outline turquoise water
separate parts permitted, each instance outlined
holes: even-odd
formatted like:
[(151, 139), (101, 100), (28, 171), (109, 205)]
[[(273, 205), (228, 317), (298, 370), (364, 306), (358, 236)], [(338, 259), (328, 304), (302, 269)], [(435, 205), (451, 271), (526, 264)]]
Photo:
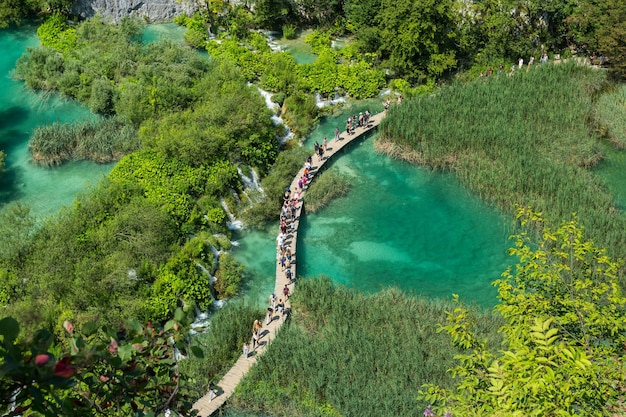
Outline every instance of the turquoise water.
[(11, 76), (16, 61), (28, 48), (37, 46), (36, 27), (25, 25), (20, 28), (0, 31), (0, 50), (4, 51), (0, 59), (0, 149), (7, 154), (5, 170), (0, 179), (0, 206), (13, 201), (19, 201), (30, 206), (33, 213), (39, 216), (45, 216), (55, 212), (63, 206), (72, 202), (78, 193), (91, 184), (95, 183), (110, 171), (112, 164), (100, 165), (85, 161), (68, 163), (56, 168), (45, 168), (32, 164), (28, 150), (28, 141), (35, 127), (57, 121), (65, 122), (93, 117), (89, 110), (76, 102), (64, 99), (54, 94), (40, 94), (29, 91), (22, 82), (14, 81)]
[(142, 42), (147, 43), (153, 42), (159, 40), (171, 40), (175, 42), (182, 43), (184, 42), (184, 37), (186, 30), (186, 28), (175, 23), (169, 22), (171, 23), (152, 24), (146, 26), (143, 32)]
[(613, 194), (616, 204), (622, 211), (626, 210), (626, 177), (624, 174), (626, 167), (626, 151), (616, 149), (611, 145), (607, 145), (603, 150), (605, 158), (594, 171), (603, 179)]
[[(375, 292), (386, 286), (394, 285), (410, 293), (447, 298), (458, 292), (463, 300), (485, 306), (494, 306), (496, 291), (491, 285), (513, 260), (508, 256), (510, 221), (462, 188), (452, 175), (437, 173), (377, 154), (373, 148), (374, 136), (355, 142), (327, 167), (350, 179), (352, 188), (348, 196), (334, 201), (320, 212), (303, 216), (299, 233), (298, 274), (302, 276), (327, 275), (336, 281), (367, 293)], [(251, 277), (249, 298), (264, 301), (274, 286), (274, 243), (276, 226), (269, 232), (245, 231), (239, 236), (240, 247), (234, 254), (246, 267)], [(350, 107), (346, 105), (344, 112), (322, 121), (304, 145), (310, 147), (310, 143), (325, 136), (332, 137), (335, 126), (344, 126), (347, 115), (369, 108), (375, 112), (380, 110), (380, 100), (376, 99)]]

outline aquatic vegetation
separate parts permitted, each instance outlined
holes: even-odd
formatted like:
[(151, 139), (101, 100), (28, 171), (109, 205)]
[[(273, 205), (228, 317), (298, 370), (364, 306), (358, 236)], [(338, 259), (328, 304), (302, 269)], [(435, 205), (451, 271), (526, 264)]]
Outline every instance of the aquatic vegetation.
[[(278, 416), (291, 415), (319, 416), (324, 415), (361, 415), (365, 409), (368, 415), (384, 416), (415, 415), (416, 410), (425, 408), (429, 403), (416, 399), (416, 387), (428, 381), (452, 388), (452, 377), (446, 370), (454, 365), (453, 356), (459, 352), (438, 330), (437, 322), (443, 322), (451, 303), (408, 297), (397, 289), (389, 289), (373, 295), (364, 295), (345, 287), (334, 284), (327, 278), (300, 279), (291, 300), (294, 312), (290, 322), (283, 326), (276, 340), (242, 382), (232, 401), (234, 406)], [(473, 317), (481, 328), (481, 335), (488, 336), (496, 349), (499, 342), (495, 334), (500, 322), (490, 315), (477, 314)]]
[(323, 208), (331, 201), (347, 194), (350, 189), (350, 182), (344, 177), (333, 171), (326, 171), (316, 176), (313, 182), (310, 184), (304, 197), (304, 203), (306, 211), (315, 212)]
[(626, 85), (618, 85), (613, 90), (601, 95), (597, 101), (593, 114), (601, 134), (606, 135), (617, 147), (622, 148), (626, 147)]
[(58, 165), (69, 160), (80, 160), (87, 159), (102, 163), (115, 161), (139, 148), (140, 144), (135, 128), (117, 118), (102, 118), (95, 121), (87, 121), (71, 123), (55, 123), (38, 127), (34, 131), (29, 144), (29, 150), (35, 163), (49, 166)]
[(435, 169), (451, 170), (469, 189), (506, 212), (514, 214), (517, 204), (529, 205), (544, 213), (552, 221), (567, 218), (574, 212), (578, 213), (581, 222), (589, 236), (611, 252), (620, 255), (626, 254), (626, 244), (623, 233), (626, 221), (616, 208), (613, 198), (601, 180), (590, 169), (603, 157), (596, 137), (590, 135), (588, 121), (594, 108), (593, 98), (600, 92), (606, 76), (604, 72), (573, 64), (536, 66), (527, 71), (517, 71), (513, 76), (499, 75), (447, 87), (430, 96), (407, 100), (400, 106), (394, 106), (380, 125), (380, 142), (395, 147), (397, 156), (406, 150), (414, 159)]

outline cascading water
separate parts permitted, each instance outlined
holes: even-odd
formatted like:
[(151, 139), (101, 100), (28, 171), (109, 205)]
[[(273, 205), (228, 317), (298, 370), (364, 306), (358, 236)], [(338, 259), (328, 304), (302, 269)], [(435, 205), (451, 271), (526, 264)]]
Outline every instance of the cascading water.
[(340, 103), (345, 103), (346, 101), (345, 97), (341, 97), (338, 93), (335, 93), (332, 99), (326, 100), (323, 99), (321, 95), (317, 91), (315, 94), (316, 104), (319, 109), (330, 106), (333, 106)]
[(272, 123), (276, 126), (282, 125), (285, 130), (285, 134), (282, 136), (278, 136), (279, 141), (281, 145), (294, 137), (294, 136), (289, 127), (285, 124), (283, 119), (280, 116), (280, 108), (278, 104), (272, 101), (273, 94), (262, 89), (258, 87), (257, 88), (260, 94), (264, 97), (266, 106), (275, 113), (271, 116)]
[(243, 227), (243, 223), (242, 221), (237, 219), (231, 211), (226, 202), (223, 198), (220, 198), (220, 203), (229, 219), (229, 221), (227, 221), (227, 227), (231, 230), (241, 230)]

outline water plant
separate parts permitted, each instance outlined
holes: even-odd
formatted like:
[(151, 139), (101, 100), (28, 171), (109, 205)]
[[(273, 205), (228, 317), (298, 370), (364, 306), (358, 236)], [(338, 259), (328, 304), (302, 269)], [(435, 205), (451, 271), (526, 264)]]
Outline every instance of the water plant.
[[(297, 289), (291, 298), (294, 313), (288, 324), (284, 325), (276, 339), (256, 365), (242, 381), (232, 401), (234, 406), (258, 412), (269, 412), (276, 416), (293, 415), (321, 416), (360, 415), (367, 409), (367, 414), (384, 416), (403, 415), (415, 415), (416, 410), (426, 408), (427, 402), (416, 399), (415, 390), (417, 386), (428, 381), (437, 381), (444, 386), (452, 387), (452, 378), (446, 371), (454, 362), (453, 358), (458, 352), (438, 331), (437, 322), (445, 319), (445, 311), (451, 307), (448, 302), (409, 297), (397, 289), (387, 289), (372, 295), (365, 295), (331, 282), (328, 277), (300, 278)], [(500, 321), (487, 314), (475, 313), (476, 322), (481, 328), (481, 334), (492, 338), (492, 347), (497, 348), (499, 341), (495, 333)]]
[(513, 76), (499, 75), (463, 84), (454, 84), (430, 96), (408, 100), (400, 106), (393, 107), (381, 124), (379, 143), (395, 149), (398, 155), (437, 169), (450, 170), (472, 191), (508, 213), (514, 213), (518, 204), (533, 206), (555, 222), (576, 211), (589, 236), (612, 253), (622, 256), (626, 253), (626, 245), (622, 231), (626, 225), (605, 185), (590, 169), (603, 157), (597, 137), (591, 136), (588, 123), (594, 108), (594, 99), (600, 92), (607, 75), (603, 72), (573, 64), (535, 66), (527, 71), (517, 71)]
[(323, 208), (331, 201), (347, 194), (350, 189), (350, 182), (339, 174), (332, 171), (326, 171), (317, 175), (309, 187), (304, 197), (304, 204), (306, 210), (313, 213)]

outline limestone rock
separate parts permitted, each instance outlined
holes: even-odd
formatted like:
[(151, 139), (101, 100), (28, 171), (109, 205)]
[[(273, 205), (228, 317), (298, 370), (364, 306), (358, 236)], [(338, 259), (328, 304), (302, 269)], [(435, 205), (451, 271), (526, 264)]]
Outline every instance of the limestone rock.
[(106, 19), (117, 23), (124, 17), (137, 17), (145, 20), (149, 22), (167, 21), (178, 15), (185, 14), (192, 14), (196, 9), (195, 2), (183, 0), (184, 1), (168, 0), (75, 0), (73, 7), (73, 13), (83, 18), (88, 18), (93, 16), (98, 13)]

